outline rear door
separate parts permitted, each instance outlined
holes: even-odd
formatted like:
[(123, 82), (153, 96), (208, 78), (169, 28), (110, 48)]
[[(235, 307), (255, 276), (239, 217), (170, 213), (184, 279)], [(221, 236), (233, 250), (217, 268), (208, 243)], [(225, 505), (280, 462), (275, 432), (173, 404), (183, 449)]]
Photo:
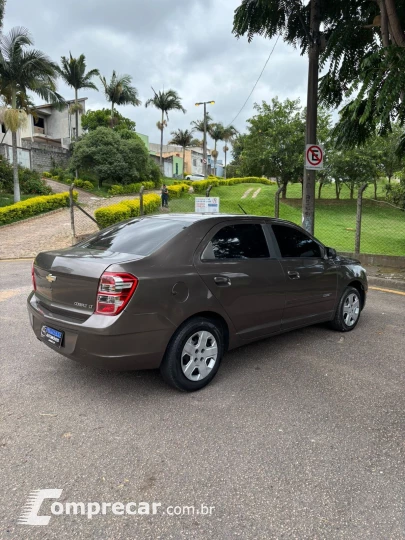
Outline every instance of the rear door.
[(285, 277), (279, 261), (267, 241), (262, 222), (244, 220), (243, 222), (233, 221), (224, 222), (213, 228), (201, 244), (195, 255), (195, 267), (213, 295), (218, 299), (232, 321), (240, 338), (248, 340), (274, 333), (280, 330), (285, 298)]
[(335, 309), (337, 298), (337, 268), (335, 262), (331, 259), (325, 258), (325, 251), (322, 245), (300, 228), (284, 224), (273, 223), (271, 227), (279, 250), (280, 261), (283, 268), (286, 280), (286, 304), (283, 316), (282, 329), (289, 329), (325, 320), (332, 317)]

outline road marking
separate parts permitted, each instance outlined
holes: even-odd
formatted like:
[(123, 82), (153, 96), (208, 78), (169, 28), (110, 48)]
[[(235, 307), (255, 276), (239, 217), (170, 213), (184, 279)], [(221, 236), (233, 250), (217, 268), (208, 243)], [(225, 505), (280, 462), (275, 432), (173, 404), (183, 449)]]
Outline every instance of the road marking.
[(262, 188), (259, 188), (253, 193), (252, 198), (256, 198), (259, 193), (260, 193), (261, 189)]
[(405, 292), (398, 291), (396, 290), (381, 288), (377, 287), (369, 286), (369, 289), (383, 292), (395, 294), (405, 296)]
[(245, 199), (253, 189), (254, 188), (251, 188), (249, 189), (245, 192), (241, 198), (241, 199)]

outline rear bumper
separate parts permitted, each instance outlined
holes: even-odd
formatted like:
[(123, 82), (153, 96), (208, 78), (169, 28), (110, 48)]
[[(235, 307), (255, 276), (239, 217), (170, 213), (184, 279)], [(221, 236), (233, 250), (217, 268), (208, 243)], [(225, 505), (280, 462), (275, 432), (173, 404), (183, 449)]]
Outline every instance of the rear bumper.
[[(31, 293), (27, 301), (30, 323), (37, 338), (54, 351), (68, 358), (93, 367), (119, 371), (149, 369), (154, 369), (159, 367), (169, 341), (175, 330), (175, 326), (162, 324), (160, 319), (156, 315), (156, 328), (138, 332), (128, 332), (128, 328), (138, 328), (137, 319), (141, 315), (131, 315), (124, 312), (116, 318), (94, 315), (89, 318), (85, 324), (66, 321), (44, 311), (38, 304), (34, 293)], [(41, 338), (41, 327), (47, 325), (65, 333), (61, 347), (54, 346)]]

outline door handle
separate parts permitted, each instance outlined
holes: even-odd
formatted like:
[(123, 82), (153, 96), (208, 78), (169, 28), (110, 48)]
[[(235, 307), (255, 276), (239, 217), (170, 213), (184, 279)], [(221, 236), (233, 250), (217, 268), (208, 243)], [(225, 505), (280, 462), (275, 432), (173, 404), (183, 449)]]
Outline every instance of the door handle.
[(214, 278), (214, 282), (219, 286), (229, 286), (231, 285), (231, 281), (228, 277), (222, 276), (215, 276)]
[(290, 279), (300, 279), (300, 275), (299, 272), (295, 271), (288, 271), (288, 275)]

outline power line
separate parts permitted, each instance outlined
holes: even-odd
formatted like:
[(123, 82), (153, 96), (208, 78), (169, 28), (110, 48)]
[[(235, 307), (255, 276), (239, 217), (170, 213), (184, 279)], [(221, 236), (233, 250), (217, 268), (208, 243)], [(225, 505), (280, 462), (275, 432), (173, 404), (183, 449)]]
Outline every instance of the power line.
[(262, 76), (269, 61), (274, 51), (279, 39), (280, 35), (278, 35), (274, 45), (267, 59), (261, 72), (252, 89), (248, 97), (239, 111), (235, 117), (228, 125), (228, 126), (234, 123), (245, 107), (253, 93)]

